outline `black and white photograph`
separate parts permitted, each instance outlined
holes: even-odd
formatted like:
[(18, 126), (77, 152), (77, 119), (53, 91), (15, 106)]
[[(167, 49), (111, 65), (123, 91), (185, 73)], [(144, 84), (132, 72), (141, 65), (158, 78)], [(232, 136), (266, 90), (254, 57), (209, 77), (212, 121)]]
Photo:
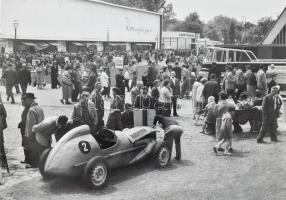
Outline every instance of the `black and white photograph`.
[(0, 0), (0, 200), (205, 200), (286, 200), (286, 0), (86, 0)]

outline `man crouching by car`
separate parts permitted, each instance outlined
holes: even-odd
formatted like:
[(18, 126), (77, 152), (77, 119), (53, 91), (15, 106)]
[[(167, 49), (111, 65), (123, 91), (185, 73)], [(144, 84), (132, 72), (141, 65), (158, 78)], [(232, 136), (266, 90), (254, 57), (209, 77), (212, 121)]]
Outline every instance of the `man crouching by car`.
[(164, 141), (169, 145), (170, 149), (171, 150), (172, 150), (173, 144), (173, 140), (175, 141), (176, 155), (175, 159), (177, 160), (181, 160), (181, 144), (180, 140), (182, 133), (183, 135), (183, 130), (181, 126), (174, 120), (168, 117), (164, 117), (160, 116), (156, 115), (153, 122), (154, 128), (158, 122), (163, 129), (164, 129), (165, 133), (164, 137)]

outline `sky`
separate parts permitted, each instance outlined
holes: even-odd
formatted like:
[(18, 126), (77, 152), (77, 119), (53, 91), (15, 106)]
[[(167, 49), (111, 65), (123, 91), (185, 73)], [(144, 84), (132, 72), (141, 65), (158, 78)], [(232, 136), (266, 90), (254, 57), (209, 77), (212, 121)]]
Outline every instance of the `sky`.
[(173, 8), (177, 18), (183, 20), (189, 13), (193, 12), (197, 12), (202, 20), (206, 22), (210, 20), (215, 16), (222, 15), (235, 18), (239, 21), (249, 21), (255, 23), (261, 18), (266, 16), (270, 16), (276, 19), (281, 13), (286, 5), (286, 0), (166, 0), (173, 4)]

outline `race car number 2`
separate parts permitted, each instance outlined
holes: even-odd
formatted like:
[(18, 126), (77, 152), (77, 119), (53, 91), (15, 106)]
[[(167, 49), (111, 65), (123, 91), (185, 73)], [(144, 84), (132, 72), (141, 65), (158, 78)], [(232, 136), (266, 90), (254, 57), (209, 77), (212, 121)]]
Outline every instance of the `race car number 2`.
[(78, 145), (79, 145), (79, 148), (82, 153), (86, 154), (90, 152), (91, 151), (91, 147), (89, 143), (85, 141), (80, 141)]

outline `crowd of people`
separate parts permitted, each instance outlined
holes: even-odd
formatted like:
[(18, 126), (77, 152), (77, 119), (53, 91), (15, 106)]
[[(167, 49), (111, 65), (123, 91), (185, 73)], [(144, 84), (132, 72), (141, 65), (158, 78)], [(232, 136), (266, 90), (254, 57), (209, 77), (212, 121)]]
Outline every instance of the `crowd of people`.
[[(180, 140), (182, 132), (177, 123), (170, 116), (178, 117), (178, 110), (180, 106), (177, 99), (185, 98), (193, 107), (193, 114), (194, 124), (199, 125), (200, 116), (205, 115), (204, 133), (215, 135), (219, 142), (213, 149), (217, 153), (223, 150), (225, 155), (231, 155), (232, 147), (232, 125), (239, 126), (236, 121), (235, 110), (248, 109), (262, 105), (262, 126), (257, 139), (257, 143), (263, 143), (267, 126), (271, 128), (271, 141), (277, 141), (276, 131), (278, 126), (277, 120), (282, 102), (278, 92), (279, 88), (275, 79), (277, 75), (272, 64), (268, 69), (262, 65), (257, 73), (249, 66), (243, 67), (227, 65), (225, 74), (222, 78), (211, 72), (208, 77), (200, 73), (200, 60), (197, 56), (183, 52), (154, 52), (150, 51), (144, 54), (147, 64), (142, 73), (138, 70), (142, 57), (138, 52), (124, 53), (124, 68), (119, 69), (115, 76), (111, 78), (111, 71), (116, 69), (112, 54), (72, 54), (56, 53), (34, 56), (27, 54), (10, 55), (1, 60), (2, 70), (2, 78), (5, 82), (7, 101), (11, 99), (11, 103), (15, 103), (12, 90), (15, 86), (18, 93), (20, 84), (22, 95), (21, 101), (24, 108), (21, 120), (18, 126), (21, 132), (25, 158), (22, 162), (27, 164), (27, 167), (38, 167), (39, 159), (43, 150), (51, 146), (51, 135), (44, 130), (55, 133), (56, 142), (66, 133), (73, 128), (83, 124), (89, 125), (92, 134), (96, 134), (98, 130), (104, 127), (115, 130), (121, 130), (134, 127), (134, 111), (138, 109), (154, 110), (158, 122), (165, 128), (172, 128), (176, 146), (176, 159), (181, 159)], [(61, 87), (62, 93), (61, 103), (68, 105), (74, 103), (70, 121), (64, 116), (45, 118), (43, 109), (35, 102), (34, 93), (27, 93), (28, 84), (40, 89), (46, 85), (45, 76), (50, 76), (52, 90)], [(7, 165), (4, 148), (3, 131), (7, 127), (6, 118), (6, 112), (1, 99), (0, 104), (0, 150), (2, 166)], [(106, 122), (104, 120), (104, 104), (110, 100), (110, 112)], [(220, 148), (225, 141), (227, 145), (225, 149)], [(110, 84), (114, 78), (114, 87)], [(170, 141), (169, 136), (165, 139)]]

